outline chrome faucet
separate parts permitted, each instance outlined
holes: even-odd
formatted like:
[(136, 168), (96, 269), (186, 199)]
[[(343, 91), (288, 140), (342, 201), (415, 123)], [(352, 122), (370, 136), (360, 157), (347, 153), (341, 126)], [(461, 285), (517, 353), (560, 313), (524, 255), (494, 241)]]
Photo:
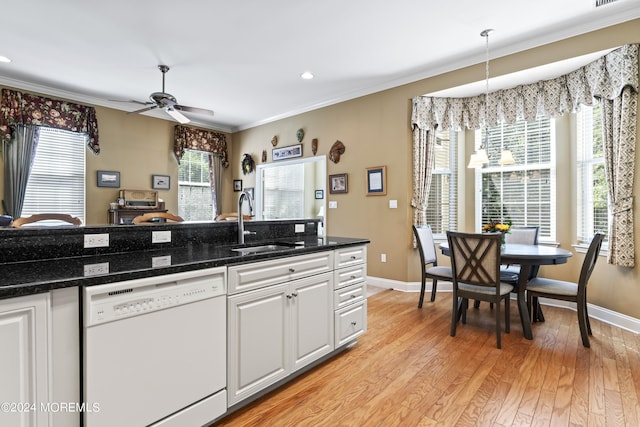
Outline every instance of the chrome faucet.
[(238, 201), (238, 244), (245, 244), (245, 235), (252, 235), (256, 234), (255, 232), (245, 231), (244, 228), (244, 223), (242, 211), (242, 205), (244, 200), (247, 200), (249, 207), (249, 215), (252, 216), (254, 215), (253, 210), (253, 204), (250, 195), (245, 189), (240, 195)]

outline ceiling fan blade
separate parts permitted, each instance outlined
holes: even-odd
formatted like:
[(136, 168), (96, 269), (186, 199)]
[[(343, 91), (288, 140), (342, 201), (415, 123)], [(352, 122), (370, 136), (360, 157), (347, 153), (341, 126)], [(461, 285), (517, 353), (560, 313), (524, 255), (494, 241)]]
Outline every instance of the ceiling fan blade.
[(214, 115), (214, 112), (210, 110), (194, 107), (185, 106), (176, 104), (174, 107), (177, 110), (179, 110), (197, 114), (203, 114)]
[(126, 114), (133, 114), (142, 113), (157, 108), (157, 105), (152, 105), (141, 109), (129, 112)]
[(151, 105), (155, 103), (148, 101), (145, 102), (136, 100), (128, 99), (130, 100), (116, 99), (111, 99), (107, 100), (110, 102), (114, 102), (133, 103), (143, 105)]
[(177, 121), (182, 124), (185, 124), (190, 122), (190, 120), (181, 113), (171, 108), (166, 108), (165, 111)]

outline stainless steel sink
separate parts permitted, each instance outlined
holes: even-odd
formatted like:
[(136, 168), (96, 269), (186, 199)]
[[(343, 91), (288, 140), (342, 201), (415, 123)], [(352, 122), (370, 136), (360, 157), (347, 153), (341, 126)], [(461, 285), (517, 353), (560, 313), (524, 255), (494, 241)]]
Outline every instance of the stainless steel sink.
[(235, 248), (231, 249), (232, 251), (240, 253), (242, 255), (253, 254), (274, 251), (279, 250), (290, 249), (296, 247), (295, 245), (285, 244), (265, 244), (265, 245), (245, 247)]

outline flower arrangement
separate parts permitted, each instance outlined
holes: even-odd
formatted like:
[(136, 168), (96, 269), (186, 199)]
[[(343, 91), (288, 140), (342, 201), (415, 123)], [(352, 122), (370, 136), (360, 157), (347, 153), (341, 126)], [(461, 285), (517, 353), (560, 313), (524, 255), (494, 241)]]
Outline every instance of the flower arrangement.
[(501, 222), (497, 220), (492, 220), (487, 224), (482, 227), (482, 231), (486, 233), (490, 233), (501, 232), (501, 243), (504, 244), (505, 242), (505, 234), (510, 233), (510, 230), (512, 223), (510, 220), (505, 222)]

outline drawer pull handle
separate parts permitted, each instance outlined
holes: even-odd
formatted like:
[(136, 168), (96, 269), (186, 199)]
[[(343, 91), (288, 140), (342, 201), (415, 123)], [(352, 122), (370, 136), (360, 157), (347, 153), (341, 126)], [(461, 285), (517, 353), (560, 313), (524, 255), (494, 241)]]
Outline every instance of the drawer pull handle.
[(357, 277), (358, 276), (352, 275), (350, 277), (351, 280), (355, 280)]
[(349, 298), (353, 299), (358, 297), (359, 296), (353, 294), (349, 296), (351, 297)]
[(296, 272), (295, 271), (295, 269), (293, 268), (289, 268), (289, 272), (292, 273)]
[(352, 261), (353, 260), (356, 260), (358, 258), (355, 256), (351, 256)]
[(352, 326), (356, 326), (357, 324), (357, 322), (353, 321), (351, 323)]

